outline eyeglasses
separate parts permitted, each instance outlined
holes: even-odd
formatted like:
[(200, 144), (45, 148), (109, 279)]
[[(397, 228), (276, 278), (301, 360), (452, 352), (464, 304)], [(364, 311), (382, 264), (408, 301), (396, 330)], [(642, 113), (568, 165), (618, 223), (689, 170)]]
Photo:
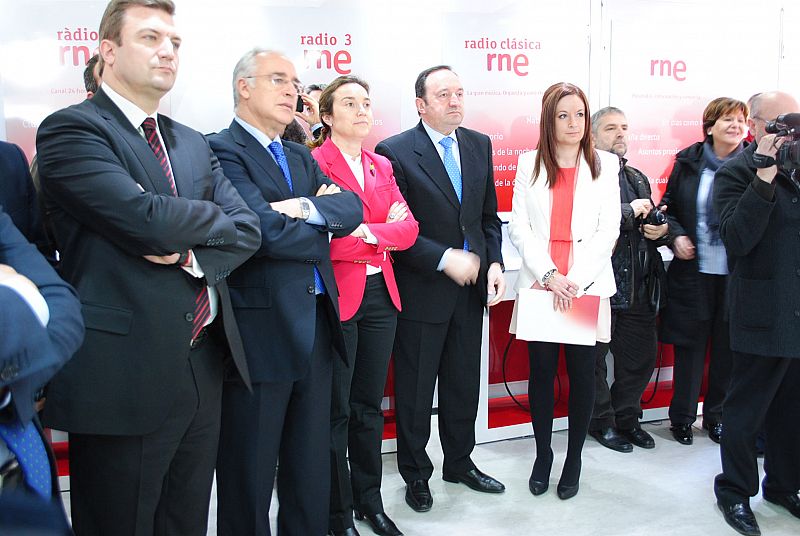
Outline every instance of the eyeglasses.
[(275, 88), (282, 88), (286, 87), (290, 85), (294, 87), (295, 91), (302, 94), (303, 86), (297, 81), (284, 78), (280, 75), (276, 74), (263, 74), (261, 75), (255, 75), (243, 77), (250, 79), (266, 77), (271, 83)]

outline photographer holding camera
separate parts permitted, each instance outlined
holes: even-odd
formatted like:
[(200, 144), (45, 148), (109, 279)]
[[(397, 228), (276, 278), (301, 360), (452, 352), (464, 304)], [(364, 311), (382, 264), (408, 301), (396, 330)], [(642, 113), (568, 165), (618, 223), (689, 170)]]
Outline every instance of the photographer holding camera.
[(800, 128), (800, 106), (792, 96), (780, 91), (759, 94), (754, 100), (749, 126), (755, 133), (755, 143), (719, 170), (715, 184), (715, 206), (720, 218), (720, 234), (731, 260), (730, 301), (731, 348), (733, 352), (731, 382), (724, 409), (725, 431), (721, 444), (722, 473), (716, 477), (714, 488), (718, 505), (729, 525), (742, 534), (759, 536), (760, 530), (749, 504), (749, 497), (757, 495), (759, 474), (754, 441), (763, 423), (766, 429), (765, 476), (762, 486), (764, 500), (787, 509), (794, 517), (800, 517), (800, 408), (800, 187), (798, 183), (800, 163), (800, 143), (796, 129)]
[[(639, 423), (642, 413), (640, 400), (653, 372), (657, 353), (656, 318), (661, 298), (661, 285), (664, 273), (664, 266), (657, 247), (665, 243), (668, 230), (665, 214), (652, 202), (649, 180), (642, 172), (628, 165), (626, 160), (628, 123), (624, 113), (616, 107), (606, 107), (592, 115), (592, 126), (595, 148), (613, 153), (619, 157), (620, 164), (619, 177), (621, 204), (620, 236), (612, 253), (612, 263), (617, 290), (611, 301), (612, 315), (610, 344), (597, 342), (595, 375), (596, 397), (588, 433), (605, 447), (620, 452), (632, 452), (633, 445), (649, 449), (655, 446), (652, 436), (642, 429)], [(610, 346), (614, 359), (614, 384), (608, 388), (606, 355)]]
[(672, 436), (681, 444), (690, 445), (693, 441), (692, 426), (696, 419), (709, 338), (711, 342), (707, 390), (704, 398), (703, 425), (712, 441), (719, 443), (722, 434), (723, 402), (728, 387), (731, 362), (726, 300), (728, 267), (726, 251), (719, 234), (719, 218), (712, 202), (712, 187), (717, 180), (716, 172), (724, 162), (743, 150), (748, 108), (745, 103), (731, 98), (721, 97), (713, 100), (706, 106), (702, 118), (704, 140), (691, 145), (678, 153), (662, 202), (669, 206), (667, 216), (670, 228), (670, 245), (675, 255), (667, 271), (668, 297), (666, 306), (661, 316), (660, 334), (662, 342), (674, 344), (673, 395), (669, 410)]

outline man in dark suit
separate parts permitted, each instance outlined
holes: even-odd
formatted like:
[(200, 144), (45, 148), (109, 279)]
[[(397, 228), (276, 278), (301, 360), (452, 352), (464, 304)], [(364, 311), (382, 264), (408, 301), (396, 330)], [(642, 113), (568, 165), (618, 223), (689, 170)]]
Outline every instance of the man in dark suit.
[(28, 241), (35, 244), (46, 255), (50, 255), (41, 218), (38, 200), (25, 156), (21, 149), (13, 144), (0, 141), (0, 205), (11, 218), (14, 224)]
[(168, 0), (111, 1), (100, 24), (100, 54), (104, 63), (103, 86), (91, 99), (52, 114), (40, 125), (37, 143), (44, 201), (61, 255), (60, 271), (80, 293), (87, 332), (83, 347), (50, 384), (43, 419), (48, 426), (70, 432), (71, 509), (73, 523), (78, 534), (161, 534), (206, 535), (207, 511), (218, 444), (223, 373), (248, 384), (249, 376), (225, 280), (259, 245), (258, 220), (225, 177), (203, 135), (156, 112), (161, 98), (171, 89), (177, 73), (180, 38), (173, 24), (174, 5)]
[(758, 536), (760, 531), (748, 499), (759, 491), (759, 471), (756, 456), (756, 438), (763, 425), (766, 432), (764, 463), (765, 477), (761, 486), (764, 499), (785, 509), (800, 519), (800, 389), (800, 279), (796, 268), (800, 265), (800, 250), (797, 246), (800, 224), (797, 201), (800, 196), (800, 171), (776, 166), (777, 150), (787, 140), (765, 132), (766, 123), (783, 114), (799, 114), (800, 106), (792, 96), (781, 92), (766, 92), (754, 97), (748, 126), (755, 131), (755, 142), (717, 171), (714, 189), (715, 205), (720, 218), (720, 234), (733, 265), (730, 281), (730, 327), (733, 362), (730, 385), (723, 408), (724, 433), (721, 440), (722, 473), (716, 476), (714, 487), (718, 505), (729, 525), (742, 534)]
[(239, 382), (226, 382), (223, 397), (223, 422), (217, 470), (218, 510), (218, 535), (270, 535), (269, 514), (276, 464), (280, 465), (277, 478), (279, 503), (278, 533), (289, 535), (321, 535), (327, 532), (330, 479), (329, 445), (332, 359), (346, 356), (338, 311), (338, 293), (330, 257), (329, 235), (348, 236), (362, 221), (362, 206), (356, 194), (342, 191), (324, 175), (306, 147), (279, 138), (285, 126), (293, 121), (299, 83), (293, 63), (280, 53), (255, 48), (244, 55), (233, 70), (235, 117), (229, 128), (208, 138), (226, 174), (248, 204), (260, 217), (262, 240), (260, 250), (230, 278), (231, 295), (253, 382), (252, 394)]
[(470, 456), (475, 444), (474, 427), (478, 404), (483, 306), (499, 303), (505, 291), (501, 251), (501, 229), (494, 186), (491, 142), (486, 135), (459, 126), (463, 118), (463, 88), (457, 75), (448, 66), (437, 66), (425, 70), (416, 78), (416, 107), (422, 121), (415, 127), (380, 143), (375, 151), (391, 160), (398, 186), (421, 227), (415, 246), (396, 254), (396, 278), (404, 308), (399, 316), (394, 348), (399, 470), (407, 484), (406, 501), (415, 511), (427, 511), (433, 505), (428, 483), (434, 468), (425, 450), (430, 434), (430, 423), (435, 381), (439, 378), (439, 430), (444, 454), (443, 477), (448, 482), (461, 482), (478, 491), (496, 493), (505, 491), (501, 483), (477, 469)]
[[(7, 214), (0, 208), (0, 476), (0, 532), (21, 533), (25, 530), (41, 530), (40, 534), (65, 534), (69, 532), (59, 493), (55, 465), (35, 416), (34, 395), (72, 355), (83, 339), (83, 327), (79, 303), (74, 290), (59, 277), (47, 262), (16, 228)], [(26, 452), (20, 452), (17, 447), (29, 442)], [(25, 516), (32, 512), (36, 516)]]

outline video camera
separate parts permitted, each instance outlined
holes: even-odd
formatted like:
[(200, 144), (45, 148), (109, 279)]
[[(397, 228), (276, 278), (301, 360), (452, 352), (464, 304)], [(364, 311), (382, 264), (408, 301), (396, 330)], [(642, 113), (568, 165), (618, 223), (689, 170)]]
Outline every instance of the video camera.
[(776, 164), (782, 169), (787, 170), (800, 169), (800, 131), (800, 113), (789, 113), (778, 116), (774, 121), (767, 122), (765, 129), (767, 133), (775, 134), (779, 137), (784, 137), (785, 141), (778, 150), (775, 161), (772, 165)]

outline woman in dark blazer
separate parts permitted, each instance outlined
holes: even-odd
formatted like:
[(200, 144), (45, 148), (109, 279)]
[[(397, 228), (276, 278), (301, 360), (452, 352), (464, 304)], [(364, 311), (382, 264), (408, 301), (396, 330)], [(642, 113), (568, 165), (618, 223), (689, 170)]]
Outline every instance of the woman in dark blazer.
[(704, 141), (693, 144), (678, 153), (662, 203), (667, 205), (670, 245), (675, 255), (668, 269), (668, 303), (661, 317), (661, 341), (674, 344), (673, 395), (669, 410), (672, 436), (680, 443), (688, 445), (693, 442), (692, 425), (695, 421), (709, 338), (711, 343), (708, 383), (704, 404), (703, 428), (707, 430), (711, 439), (718, 443), (722, 432), (722, 404), (729, 380), (731, 359), (725, 297), (728, 271), (727, 256), (719, 235), (719, 218), (713, 206), (711, 194), (716, 170), (723, 162), (742, 151), (748, 113), (747, 104), (731, 98), (717, 98), (709, 103), (703, 113), (703, 127)]
[(358, 194), (364, 206), (364, 223), (349, 236), (331, 240), (331, 256), (340, 296), (340, 311), (348, 357), (349, 368), (338, 360), (334, 364), (331, 416), (331, 447), (332, 479), (329, 530), (332, 535), (357, 535), (353, 519), (367, 520), (376, 534), (397, 536), (402, 534), (384, 511), (380, 493), (383, 420), (381, 405), (396, 326), (397, 314), (401, 306), (392, 268), (391, 251), (406, 249), (416, 241), (418, 225), (396, 185), (391, 164), (387, 159), (363, 148), (362, 143), (371, 130), (373, 122), (367, 83), (353, 76), (341, 76), (329, 84), (320, 96), (320, 116), (324, 126), (312, 154), (328, 177), (342, 187)]
[[(517, 290), (531, 288), (550, 291), (554, 309), (564, 313), (572, 309), (572, 301), (586, 294), (600, 297), (596, 341), (608, 342), (610, 338), (610, 297), (616, 293), (611, 257), (620, 227), (619, 159), (611, 153), (593, 150), (587, 98), (581, 89), (571, 84), (559, 83), (548, 88), (543, 95), (538, 149), (519, 156), (512, 203), (512, 215), (508, 230), (510, 238), (520, 254), (522, 262), (516, 285)], [(563, 344), (570, 386), (569, 399), (569, 433), (566, 461), (556, 490), (560, 499), (569, 499), (577, 494), (581, 469), (581, 455), (594, 403), (595, 343), (591, 345)], [(537, 341), (529, 342), (530, 375), (528, 392), (536, 445), (536, 458), (529, 481), (531, 494), (540, 495), (547, 491), (554, 454), (551, 447), (554, 400), (553, 384), (562, 343)], [(517, 323), (513, 315), (511, 331), (516, 333)]]

